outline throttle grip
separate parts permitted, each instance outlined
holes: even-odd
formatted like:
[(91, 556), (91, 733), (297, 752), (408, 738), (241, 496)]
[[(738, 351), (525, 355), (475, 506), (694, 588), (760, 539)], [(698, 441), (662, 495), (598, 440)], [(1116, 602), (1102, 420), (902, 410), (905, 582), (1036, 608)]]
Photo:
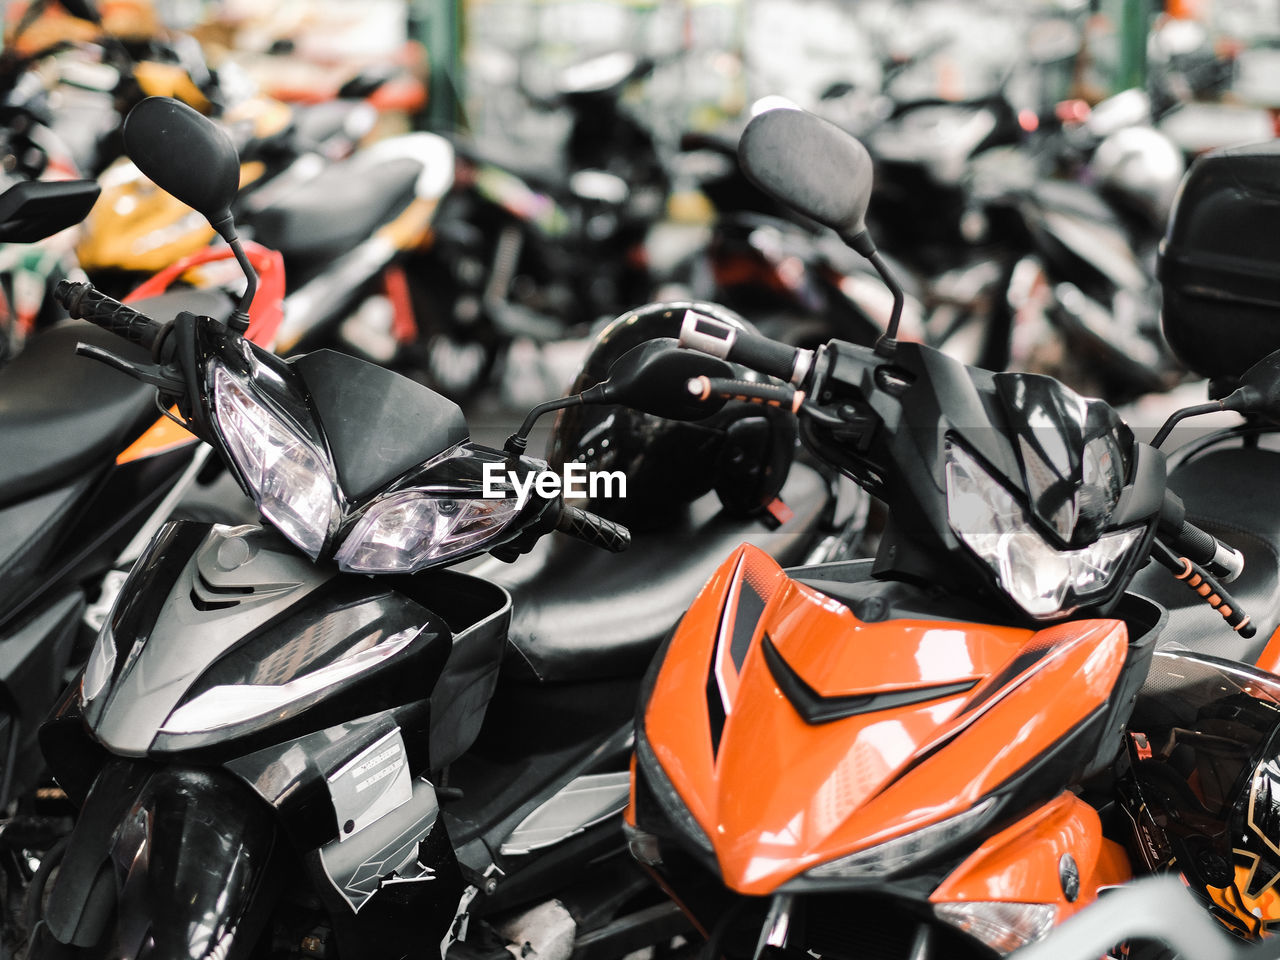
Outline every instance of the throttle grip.
[(98, 291), (89, 283), (62, 280), (57, 284), (53, 295), (55, 300), (67, 309), (72, 318), (87, 320), (124, 339), (150, 349), (165, 326), (161, 323)]
[(1174, 539), (1172, 546), (1193, 562), (1205, 567), (1208, 572), (1216, 576), (1224, 583), (1230, 583), (1238, 577), (1244, 568), (1244, 557), (1240, 552), (1185, 519)]
[(802, 383), (812, 367), (813, 351), (792, 347), (690, 309), (686, 311), (678, 342), (679, 346), (693, 349), (735, 363), (739, 363), (754, 370), (798, 385)]
[(617, 553), (627, 549), (631, 541), (631, 536), (627, 527), (613, 522), (588, 511), (562, 503), (561, 511), (556, 525), (556, 529), (583, 541), (606, 550)]

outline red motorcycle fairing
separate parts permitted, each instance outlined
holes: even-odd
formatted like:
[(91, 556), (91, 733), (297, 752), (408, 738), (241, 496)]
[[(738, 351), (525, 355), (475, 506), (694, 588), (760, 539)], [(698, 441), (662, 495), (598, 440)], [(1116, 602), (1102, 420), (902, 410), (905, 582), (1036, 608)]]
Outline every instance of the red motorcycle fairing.
[[(767, 555), (745, 544), (723, 565), (699, 595), (672, 639), (643, 712), (643, 737), (711, 846), (724, 883), (741, 894), (766, 895), (822, 864), (989, 804), (987, 820), (1024, 812), (987, 802), (1047, 756), (1065, 748), (1054, 783), (1036, 783), (1033, 802), (1044, 803), (1068, 785), (1061, 778), (1097, 762), (1100, 741), (1114, 730), (1115, 709), (1146, 660), (1131, 655), (1128, 628), (1122, 620), (1085, 620), (1034, 630), (932, 619), (860, 620), (847, 605), (785, 574)], [(1090, 878), (1102, 864), (1081, 863), (1081, 872)]]

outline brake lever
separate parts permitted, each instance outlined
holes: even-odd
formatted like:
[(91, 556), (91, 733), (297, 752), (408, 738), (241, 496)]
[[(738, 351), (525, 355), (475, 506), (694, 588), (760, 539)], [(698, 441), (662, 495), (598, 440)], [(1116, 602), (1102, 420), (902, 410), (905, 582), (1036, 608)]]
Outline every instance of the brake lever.
[(146, 364), (135, 364), (112, 352), (90, 344), (78, 342), (75, 349), (76, 355), (90, 358), (103, 363), (139, 381), (155, 386), (163, 394), (174, 396), (182, 396), (185, 391), (185, 382), (175, 368), (152, 363)]

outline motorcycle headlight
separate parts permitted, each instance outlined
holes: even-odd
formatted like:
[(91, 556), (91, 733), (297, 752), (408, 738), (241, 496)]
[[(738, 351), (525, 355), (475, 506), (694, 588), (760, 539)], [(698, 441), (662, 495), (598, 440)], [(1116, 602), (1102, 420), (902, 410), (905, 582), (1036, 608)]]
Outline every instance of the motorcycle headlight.
[(320, 555), (339, 509), (337, 491), (326, 455), (294, 429), (279, 413), (255, 397), (250, 383), (219, 364), (213, 368), (214, 417), (227, 449), (245, 479), (262, 514), (313, 559)]
[(934, 911), (938, 918), (979, 940), (1002, 956), (1044, 937), (1057, 920), (1057, 908), (1053, 903), (973, 902), (935, 904)]
[(345, 540), (335, 558), (341, 570), (360, 573), (410, 573), (441, 560), (467, 552), (497, 535), (519, 511), (516, 499), (457, 499), (422, 490), (410, 490), (394, 494), (372, 504)]
[(987, 823), (995, 811), (996, 799), (992, 797), (960, 814), (868, 848), (811, 868), (802, 875), (806, 878), (821, 880), (841, 880), (857, 878), (877, 878), (889, 876), (907, 867), (924, 856), (933, 854), (979, 829)]
[(993, 571), (1000, 586), (1031, 618), (1046, 619), (1067, 615), (1091, 597), (1105, 591), (1143, 537), (1143, 527), (1105, 534), (1088, 546), (1078, 549), (1058, 549), (1046, 541), (1031, 523), (1021, 503), (959, 446), (949, 442), (946, 449), (946, 474), (948, 521), (953, 532)]

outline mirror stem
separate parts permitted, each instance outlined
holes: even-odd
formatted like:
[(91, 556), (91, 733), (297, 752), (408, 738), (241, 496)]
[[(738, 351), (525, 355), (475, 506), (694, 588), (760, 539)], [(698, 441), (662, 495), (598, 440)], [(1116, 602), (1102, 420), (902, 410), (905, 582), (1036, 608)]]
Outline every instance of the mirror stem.
[(553, 411), (583, 404), (584, 400), (581, 394), (555, 399), (538, 404), (531, 409), (518, 431), (510, 436), (504, 444), (504, 451), (513, 456), (521, 456), (526, 451), (528, 435), (531, 431), (536, 420), (546, 413)]
[(1227, 409), (1222, 401), (1213, 401), (1207, 403), (1190, 406), (1174, 412), (1163, 425), (1151, 442), (1152, 447), (1159, 448), (1168, 437), (1177, 423), (1188, 418), (1221, 411)]
[(905, 299), (904, 291), (889, 267), (878, 252), (873, 250), (867, 257), (893, 295), (893, 306), (888, 326), (884, 334), (876, 340), (875, 352), (882, 356), (892, 356)]
[(232, 227), (227, 230), (231, 237), (223, 234), (247, 279), (246, 289), (235, 312), (228, 325), (238, 333), (242, 333), (248, 328), (250, 321), (248, 312), (258, 288), (258, 276), (247, 255), (240, 240)]

